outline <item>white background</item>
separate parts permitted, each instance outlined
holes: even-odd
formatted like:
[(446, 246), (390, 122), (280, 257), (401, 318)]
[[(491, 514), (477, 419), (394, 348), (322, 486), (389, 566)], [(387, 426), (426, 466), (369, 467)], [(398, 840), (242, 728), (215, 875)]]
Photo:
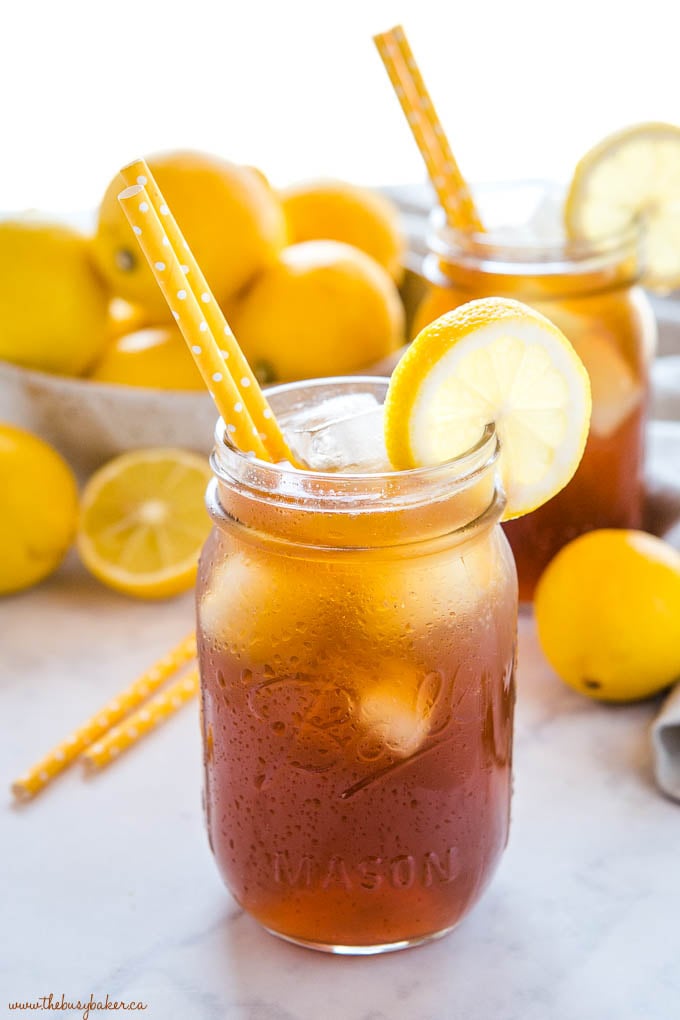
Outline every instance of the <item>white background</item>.
[(333, 175), (367, 183), (395, 183), (423, 179), (423, 167), (371, 40), (371, 34), (402, 21), (464, 173), (472, 180), (524, 177), (567, 178), (580, 155), (604, 134), (638, 120), (659, 119), (680, 122), (679, 34), (674, 23), (676, 0), (551, 2), (547, 0), (280, 0), (190, 0), (186, 4), (155, 0), (6, 0), (0, 15), (0, 81), (1, 111), (0, 208), (66, 211), (93, 208), (118, 167), (134, 157), (167, 148), (195, 147), (260, 166), (276, 184), (318, 175)]

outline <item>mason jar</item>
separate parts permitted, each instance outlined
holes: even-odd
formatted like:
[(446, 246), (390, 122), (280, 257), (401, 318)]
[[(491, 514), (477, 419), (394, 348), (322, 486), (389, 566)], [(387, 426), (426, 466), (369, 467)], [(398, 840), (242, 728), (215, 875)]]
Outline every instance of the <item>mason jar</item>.
[(554, 213), (559, 204), (555, 193), (541, 185), (530, 183), (480, 189), (478, 194), (486, 233), (472, 234), (446, 227), (438, 220), (432, 223), (423, 271), (428, 287), (415, 316), (414, 333), (432, 320), (470, 300), (490, 296), (511, 297), (531, 305), (552, 320), (570, 340), (585, 365), (591, 381), (593, 407), (590, 432), (583, 458), (574, 478), (562, 492), (533, 513), (504, 525), (516, 559), (521, 599), (530, 600), (541, 571), (562, 546), (581, 533), (598, 528), (638, 528), (642, 524), (644, 436), (650, 362), (656, 346), (656, 325), (649, 301), (639, 284), (642, 266), (640, 229), (634, 223), (596, 241), (568, 240), (560, 233)]
[[(323, 473), (254, 461), (225, 443), (222, 423), (218, 424), (207, 503), (214, 526), (201, 558), (197, 595), (207, 829), (218, 868), (237, 902), (270, 932), (302, 945), (336, 953), (367, 954), (407, 947), (450, 931), (478, 900), (495, 869), (508, 839), (517, 609), (516, 574), (511, 552), (498, 523), (505, 503), (496, 476), (498, 444), (491, 426), (469, 452), (443, 465), (404, 472)], [(305, 381), (269, 390), (267, 395), (277, 419), (286, 427), (299, 412), (340, 394), (370, 393), (383, 402), (387, 379), (348, 379)]]

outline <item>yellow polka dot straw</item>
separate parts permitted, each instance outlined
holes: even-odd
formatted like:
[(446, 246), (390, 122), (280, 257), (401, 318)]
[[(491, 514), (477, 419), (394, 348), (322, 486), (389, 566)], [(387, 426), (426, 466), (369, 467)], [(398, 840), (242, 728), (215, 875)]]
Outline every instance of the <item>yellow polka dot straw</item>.
[(83, 754), (83, 761), (88, 771), (103, 768), (119, 757), (122, 753), (138, 742), (144, 735), (162, 723), (197, 694), (199, 687), (199, 676), (198, 669), (194, 668), (152, 698), (141, 708), (107, 733)]
[(262, 435), (263, 441), (273, 461), (291, 460), (291, 453), (253, 372), (208, 285), (206, 280), (158, 186), (146, 162), (141, 159), (128, 164), (119, 172), (128, 186), (140, 185), (144, 187), (149, 199), (161, 221), (171, 245), (185, 263), (187, 281), (201, 303), (207, 321), (215, 338), (219, 338), (224, 357), (229, 359), (229, 367), (236, 386), (241, 392), (243, 400)]
[(197, 366), (224, 422), (230, 441), (244, 453), (251, 453), (264, 460), (272, 460), (260, 437), (260, 432), (226, 365), (225, 356), (229, 358), (229, 351), (222, 352), (205, 316), (205, 304), (197, 298), (187, 280), (188, 266), (180, 261), (180, 256), (174, 249), (143, 185), (134, 185), (124, 190), (119, 196), (119, 200), (170, 309), (180, 328)]
[(479, 232), (484, 229), (467, 184), (459, 169), (402, 27), (395, 27), (374, 37), (374, 41), (418, 147), (425, 162), (430, 178), (450, 225)]
[(196, 636), (192, 633), (186, 637), (175, 647), (140, 676), (125, 690), (112, 699), (84, 724), (53, 749), (40, 761), (12, 783), (11, 789), (17, 800), (29, 800), (37, 794), (84, 751), (147, 698), (196, 655)]

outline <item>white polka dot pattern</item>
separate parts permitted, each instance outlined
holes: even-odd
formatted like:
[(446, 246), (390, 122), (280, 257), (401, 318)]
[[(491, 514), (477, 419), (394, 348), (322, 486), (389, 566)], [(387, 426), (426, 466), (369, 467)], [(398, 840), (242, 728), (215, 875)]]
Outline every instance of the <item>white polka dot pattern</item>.
[[(284, 460), (295, 461), (284, 439), (274, 415), (264, 416), (268, 403), (222, 312), (214, 298), (199, 266), (187, 245), (146, 163), (141, 159), (122, 169), (121, 175), (129, 186), (143, 176), (148, 182), (142, 199), (152, 206), (149, 215), (163, 216), (163, 227), (170, 239), (175, 253), (184, 252), (180, 263), (190, 267), (186, 282), (190, 286), (196, 307), (191, 314), (200, 322), (203, 317), (201, 305), (205, 305), (204, 318), (212, 334), (215, 358), (221, 355), (215, 338), (225, 336), (223, 344), (234, 364), (233, 375), (223, 369), (224, 378), (216, 391), (216, 401), (223, 418), (222, 405), (230, 381), (232, 389), (238, 389), (241, 384), (235, 380), (247, 378), (250, 389), (245, 403), (244, 428), (248, 422), (255, 422), (266, 437), (264, 441), (255, 440), (255, 452), (258, 457), (275, 462)], [(236, 436), (233, 441), (242, 450), (249, 451), (253, 444), (251, 439), (243, 447)], [(239, 394), (232, 394), (231, 407)], [(162, 290), (162, 282), (156, 277)]]
[(147, 702), (144, 706), (119, 725), (115, 726), (83, 754), (83, 759), (88, 770), (100, 769), (140, 740), (143, 736), (163, 722), (197, 694), (199, 687), (199, 674), (197, 668), (192, 668), (188, 673), (173, 682)]
[[(122, 207), (133, 228), (141, 226), (143, 233), (140, 244), (163, 294), (172, 310), (207, 387), (224, 419), (240, 395), (232, 377), (227, 371), (219, 348), (210, 332), (210, 324), (207, 318), (216, 302), (203, 303), (197, 298), (191, 278), (196, 275), (188, 251), (185, 264), (177, 257), (178, 243), (171, 244), (165, 259), (159, 258), (164, 240), (174, 236), (175, 224), (169, 210), (162, 225), (153, 198), (139, 185), (135, 185), (122, 192), (119, 198)], [(270, 459), (267, 449), (259, 437), (253, 444), (251, 415), (245, 414), (235, 423), (236, 427), (230, 438), (234, 445), (245, 452), (254, 445), (257, 456), (265, 460)], [(156, 268), (159, 261), (163, 261), (167, 267), (162, 272)], [(152, 181), (150, 172), (133, 176), (145, 176)], [(199, 280), (200, 293), (206, 286)], [(144, 213), (140, 212), (142, 204), (147, 207)], [(188, 275), (183, 271), (186, 266), (190, 271)]]

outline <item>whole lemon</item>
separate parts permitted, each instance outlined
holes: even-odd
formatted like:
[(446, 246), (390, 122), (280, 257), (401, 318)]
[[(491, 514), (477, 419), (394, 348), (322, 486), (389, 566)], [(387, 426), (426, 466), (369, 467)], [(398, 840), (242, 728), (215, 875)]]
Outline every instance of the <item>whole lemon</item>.
[(205, 390), (205, 385), (183, 338), (178, 328), (170, 324), (139, 330), (119, 337), (110, 344), (90, 376), (93, 381), (172, 390)]
[(76, 481), (70, 468), (55, 450), (35, 435), (12, 425), (2, 423), (0, 427), (0, 477), (2, 481), (2, 497), (0, 501), (0, 595), (15, 592), (35, 584), (53, 572), (62, 560), (73, 540), (77, 524), (78, 500)]
[(397, 349), (403, 341), (404, 313), (397, 287), (384, 268), (368, 255), (349, 245), (332, 241), (318, 241), (293, 245), (285, 249), (274, 264), (262, 273), (233, 307), (230, 320), (239, 342), (255, 373), (262, 382), (284, 381), (353, 372), (366, 367)]
[(606, 701), (632, 701), (653, 695), (680, 677), (680, 553), (666, 542), (638, 530), (602, 530), (590, 532), (565, 545), (544, 571), (536, 590), (534, 608), (539, 640), (548, 661), (563, 680), (581, 693)]
[(322, 180), (296, 183), (282, 190), (281, 194), (292, 243), (314, 240), (336, 240), (350, 244), (373, 256), (398, 283), (403, 275), (403, 257), (405, 249), (405, 239), (401, 228), (398, 209), (386, 196), (372, 189), (337, 180)]
[[(218, 302), (225, 304), (276, 256), (287, 240), (285, 216), (279, 199), (263, 178), (251, 168), (234, 164), (213, 155), (189, 151), (175, 151), (149, 157), (147, 162)], [(100, 206), (94, 248), (96, 257), (115, 294), (146, 310), (154, 321), (167, 321), (170, 313), (118, 201), (118, 194), (126, 187), (119, 174), (109, 184)]]
[(417, 306), (415, 311), (411, 333), (414, 338), (429, 324), (455, 308), (456, 302), (451, 289), (430, 285)]
[(121, 336), (141, 330), (150, 324), (149, 317), (143, 310), (127, 302), (123, 299), (113, 297), (109, 303), (107, 323), (107, 335), (109, 340), (114, 340)]
[(77, 231), (58, 223), (27, 219), (0, 221), (0, 358), (30, 368), (66, 375), (79, 375), (86, 371), (104, 347), (107, 337), (108, 291), (92, 260), (89, 239)]

